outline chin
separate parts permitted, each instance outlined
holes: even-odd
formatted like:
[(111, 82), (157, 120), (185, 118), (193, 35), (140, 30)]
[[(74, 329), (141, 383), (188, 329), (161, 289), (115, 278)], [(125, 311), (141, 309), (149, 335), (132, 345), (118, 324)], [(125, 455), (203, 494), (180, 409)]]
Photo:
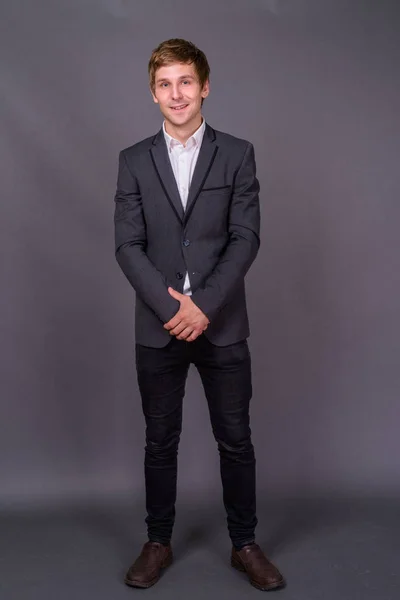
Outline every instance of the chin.
[(193, 117), (194, 116), (192, 111), (190, 111), (185, 113), (179, 114), (180, 113), (177, 114), (173, 112), (169, 114), (169, 118), (175, 122), (181, 124), (189, 122)]

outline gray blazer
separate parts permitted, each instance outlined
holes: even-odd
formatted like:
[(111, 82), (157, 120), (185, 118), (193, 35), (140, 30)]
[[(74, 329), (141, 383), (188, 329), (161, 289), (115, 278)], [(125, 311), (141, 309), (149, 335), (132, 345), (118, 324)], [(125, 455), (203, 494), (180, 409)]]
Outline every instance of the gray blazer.
[(118, 264), (136, 292), (135, 323), (136, 342), (145, 346), (164, 347), (172, 337), (163, 327), (179, 310), (180, 303), (171, 297), (167, 290), (168, 285), (182, 293), (185, 273), (189, 273), (193, 301), (209, 318), (210, 324), (203, 334), (214, 344), (224, 346), (245, 339), (250, 333), (246, 306), (244, 278), (258, 251), (260, 222), (259, 191), (253, 146), (249, 142), (215, 130), (207, 124), (191, 183), (186, 208), (184, 212), (168, 154), (162, 128), (157, 134), (121, 151), (115, 200), (115, 248)]

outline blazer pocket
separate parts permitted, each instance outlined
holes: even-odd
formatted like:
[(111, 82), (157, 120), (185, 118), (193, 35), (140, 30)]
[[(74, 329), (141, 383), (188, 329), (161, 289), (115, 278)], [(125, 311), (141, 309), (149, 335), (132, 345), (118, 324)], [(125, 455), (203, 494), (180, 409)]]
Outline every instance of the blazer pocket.
[(223, 185), (225, 186), (211, 187), (207, 188), (203, 187), (201, 191), (218, 191), (228, 189), (232, 188), (231, 187), (231, 185)]

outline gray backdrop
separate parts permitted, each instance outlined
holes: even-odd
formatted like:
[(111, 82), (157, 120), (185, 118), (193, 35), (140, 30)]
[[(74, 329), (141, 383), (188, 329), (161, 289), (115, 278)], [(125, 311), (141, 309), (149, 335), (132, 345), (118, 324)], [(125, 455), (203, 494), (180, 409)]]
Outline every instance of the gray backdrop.
[[(57, 0), (3, 0), (1, 7), (1, 221), (1, 326), (0, 503), (44, 502), (143, 490), (144, 425), (134, 369), (133, 292), (115, 261), (113, 247), (113, 203), (118, 150), (156, 132), (163, 121), (148, 92), (147, 62), (154, 46), (170, 37), (187, 37), (206, 52), (211, 66), (211, 93), (204, 106), (205, 117), (213, 127), (253, 141), (262, 191), (262, 248), (247, 278), (254, 379), (252, 422), (260, 495), (359, 494), (385, 495), (399, 492), (399, 218), (399, 2), (358, 0), (201, 0)], [(179, 463), (179, 487), (186, 492), (220, 499), (218, 456), (198, 375), (193, 369), (188, 380)]]

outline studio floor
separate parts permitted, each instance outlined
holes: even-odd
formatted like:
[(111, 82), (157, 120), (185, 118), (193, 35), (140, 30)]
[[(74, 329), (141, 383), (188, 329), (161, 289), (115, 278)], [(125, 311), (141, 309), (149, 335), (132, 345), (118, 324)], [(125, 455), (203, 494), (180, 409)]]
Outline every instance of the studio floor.
[(399, 503), (398, 499), (275, 500), (258, 507), (257, 541), (282, 572), (287, 580), (287, 587), (278, 591), (262, 592), (252, 587), (244, 574), (238, 572), (229, 565), (230, 546), (222, 506), (207, 506), (207, 499), (201, 502), (181, 498), (177, 505), (177, 517), (172, 543), (175, 559), (156, 585), (146, 590), (131, 589), (123, 583), (124, 574), (146, 540), (142, 501), (119, 498), (107, 501), (48, 507), (3, 509), (0, 513), (0, 600), (82, 600), (94, 598), (98, 600), (114, 600), (131, 598), (139, 594), (151, 598), (187, 600), (219, 598), (232, 600), (255, 597), (267, 592), (285, 600), (398, 600), (400, 596), (400, 547), (399, 534), (400, 522)]

